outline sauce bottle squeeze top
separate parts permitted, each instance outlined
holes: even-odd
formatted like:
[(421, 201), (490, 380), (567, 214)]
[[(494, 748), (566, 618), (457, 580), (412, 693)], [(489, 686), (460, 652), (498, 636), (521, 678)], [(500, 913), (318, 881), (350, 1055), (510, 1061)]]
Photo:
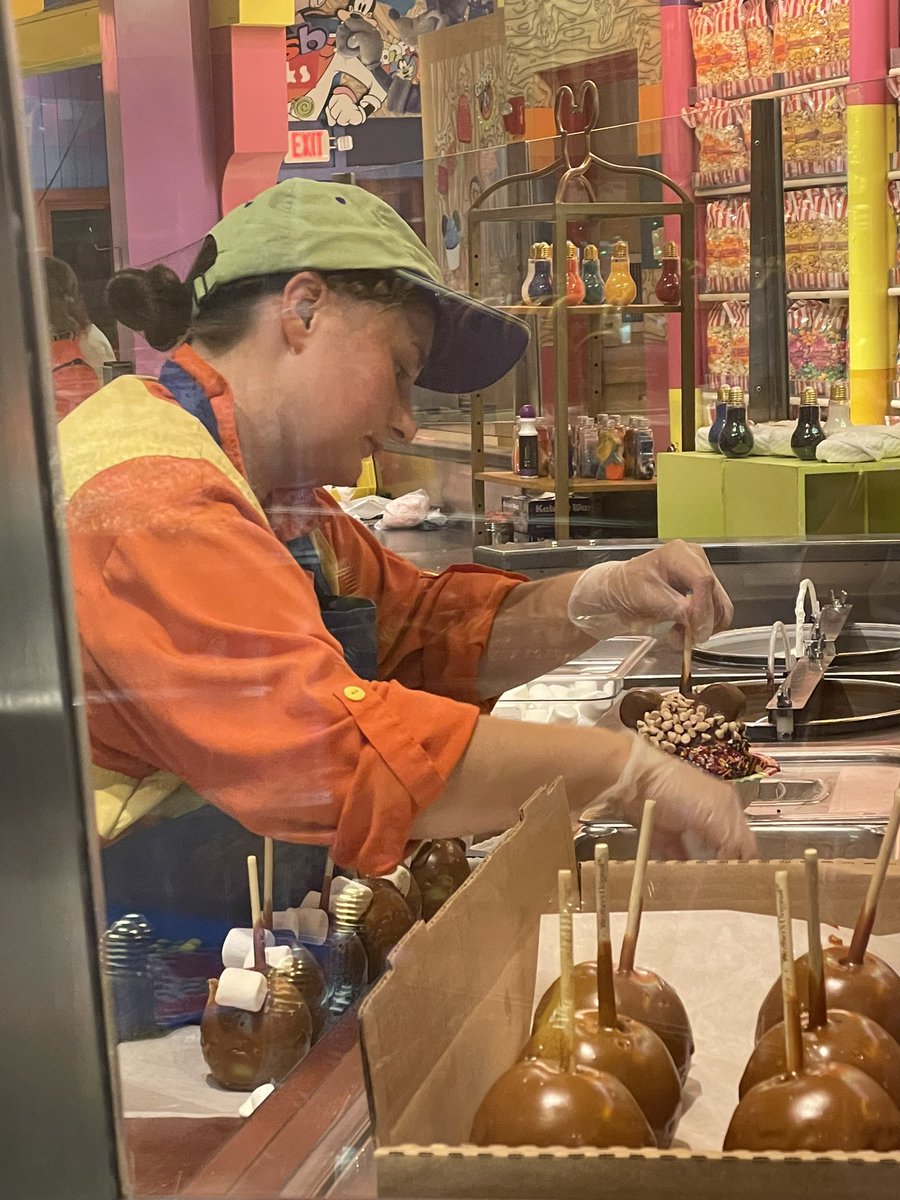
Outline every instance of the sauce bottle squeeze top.
[(716, 452), (721, 452), (719, 445), (719, 438), (725, 423), (726, 412), (730, 401), (730, 389), (724, 385), (718, 388), (718, 397), (715, 408), (715, 415), (713, 423), (710, 428), (708, 438), (710, 449)]
[(584, 247), (581, 269), (581, 275), (585, 289), (584, 303), (592, 305), (604, 304), (605, 298), (604, 286), (600, 270), (599, 253), (597, 245), (589, 244)]
[(662, 304), (673, 305), (680, 303), (681, 297), (680, 263), (679, 250), (677, 244), (670, 241), (665, 247), (663, 258), (662, 272), (655, 288), (656, 297)]
[(533, 243), (528, 273), (522, 291), (523, 302), (529, 305), (541, 305), (551, 303), (553, 295), (551, 248), (547, 242)]
[(536, 422), (536, 411), (532, 405), (526, 404), (520, 408), (517, 434), (518, 462), (517, 472), (520, 476), (533, 478), (538, 476), (539, 460), (538, 433)]
[(567, 241), (566, 297), (566, 302), (568, 306), (580, 305), (585, 299), (586, 287), (579, 270), (579, 254), (577, 246), (572, 241)]
[(822, 427), (819, 403), (814, 387), (806, 387), (802, 393), (797, 424), (791, 438), (791, 447), (795, 455), (803, 461), (816, 461), (816, 447), (827, 437)]
[(726, 413), (725, 422), (718, 440), (719, 449), (727, 458), (743, 458), (750, 454), (754, 444), (754, 438), (748, 424), (742, 388), (736, 387), (731, 390), (730, 400)]
[(605, 295), (607, 303), (620, 307), (626, 307), (634, 302), (637, 294), (637, 287), (631, 272), (628, 244), (624, 241), (617, 241), (614, 247), (610, 273), (605, 286)]

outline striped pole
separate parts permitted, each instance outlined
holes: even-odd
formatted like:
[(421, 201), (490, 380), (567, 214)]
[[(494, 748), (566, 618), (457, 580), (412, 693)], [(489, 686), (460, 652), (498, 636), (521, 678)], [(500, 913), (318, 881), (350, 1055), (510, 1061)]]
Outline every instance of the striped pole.
[(893, 116), (885, 81), (892, 23), (891, 0), (850, 0), (850, 84), (847, 90), (849, 273), (850, 306), (849, 361), (851, 412), (855, 424), (881, 424), (887, 409), (892, 362), (897, 348), (891, 344), (891, 330), (895, 325), (889, 313), (888, 272), (892, 261), (887, 204), (887, 174)]

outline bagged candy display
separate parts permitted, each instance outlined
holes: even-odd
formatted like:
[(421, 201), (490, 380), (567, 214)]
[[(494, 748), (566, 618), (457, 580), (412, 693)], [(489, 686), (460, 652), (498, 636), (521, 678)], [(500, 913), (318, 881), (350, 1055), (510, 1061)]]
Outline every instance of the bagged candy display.
[(715, 88), (719, 94), (729, 94), (729, 89), (721, 85), (734, 85), (730, 94), (737, 94), (737, 89), (745, 87), (749, 72), (747, 46), (742, 27), (744, 0), (718, 0), (690, 11), (689, 15), (696, 66), (698, 88), (703, 90)]
[(848, 286), (849, 262), (847, 205), (847, 188), (842, 186), (792, 190), (785, 195), (785, 246), (788, 287), (794, 289), (843, 289)]
[(847, 165), (846, 102), (844, 89), (827, 87), (786, 97), (782, 104), (782, 140), (785, 177), (792, 178), (821, 175), (844, 174)]
[(791, 85), (833, 78), (846, 74), (849, 68), (849, 0), (776, 0), (772, 13), (774, 32), (774, 57), (777, 70), (783, 73), (785, 83)]
[(801, 300), (793, 303), (788, 310), (788, 352), (791, 377), (800, 385), (822, 381), (838, 381), (846, 378), (848, 366), (847, 337), (849, 309), (846, 303), (809, 300)]
[(750, 210), (749, 199), (736, 197), (712, 201), (707, 206), (706, 239), (706, 288), (713, 292), (745, 292), (749, 290), (750, 239)]
[(729, 301), (711, 306), (707, 318), (707, 379), (716, 388), (723, 386), (739, 386), (746, 390), (748, 386), (749, 366), (749, 303), (745, 301)]
[(742, 15), (742, 24), (746, 45), (749, 74), (753, 90), (764, 90), (772, 85), (772, 77), (776, 69), (774, 50), (773, 33), (769, 20), (767, 0), (744, 0)]
[(696, 182), (698, 187), (712, 187), (747, 182), (750, 171), (749, 143), (750, 135), (750, 104), (708, 98), (683, 111), (683, 119), (694, 131), (698, 145), (697, 178)]

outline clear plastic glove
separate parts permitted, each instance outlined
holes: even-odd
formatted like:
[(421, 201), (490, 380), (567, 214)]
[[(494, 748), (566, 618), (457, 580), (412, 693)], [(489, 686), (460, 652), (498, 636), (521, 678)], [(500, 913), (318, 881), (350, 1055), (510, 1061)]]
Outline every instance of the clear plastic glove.
[(749, 859), (756, 854), (756, 841), (747, 824), (735, 790), (731, 785), (675, 757), (663, 753), (635, 734), (627, 730), (623, 735), (632, 738), (632, 748), (624, 770), (618, 781), (599, 796), (585, 815), (592, 818), (619, 817), (639, 827), (644, 802), (649, 798), (656, 801), (653, 853), (666, 858), (693, 858), (716, 857), (724, 860)]
[(715, 632), (728, 627), (733, 616), (733, 606), (726, 592), (716, 578), (702, 549), (681, 541), (674, 541), (633, 559), (599, 564), (584, 570), (573, 588), (568, 603), (568, 617), (577, 628), (597, 640), (621, 634), (660, 634), (660, 625), (674, 625), (679, 631), (677, 640), (680, 645), (684, 628), (690, 628), (694, 644), (704, 642)]

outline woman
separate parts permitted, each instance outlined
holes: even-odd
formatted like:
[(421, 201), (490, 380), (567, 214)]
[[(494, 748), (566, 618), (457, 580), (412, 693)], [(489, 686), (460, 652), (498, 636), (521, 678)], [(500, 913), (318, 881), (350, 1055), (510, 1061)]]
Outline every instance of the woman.
[[(409, 404), (413, 382), (438, 390), (471, 392), (505, 375), (524, 351), (528, 333), (519, 322), (443, 288), (438, 266), (406, 224), (380, 200), (355, 187), (291, 179), (227, 215), (210, 233), (185, 284), (165, 268), (122, 272), (108, 287), (115, 315), (161, 350), (175, 347), (157, 382), (123, 377), (100, 391), (59, 426), (101, 836), (110, 841), (147, 822), (208, 802), (259, 835), (331, 848), (338, 864), (376, 875), (393, 869), (411, 839), (502, 829), (514, 825), (521, 803), (543, 782), (564, 775), (574, 816), (593, 803), (632, 821), (653, 796), (664, 849), (679, 853), (685, 831), (713, 853), (746, 858), (754, 846), (731, 788), (619, 731), (522, 725), (485, 716), (497, 694), (569, 659), (598, 637), (675, 621), (702, 639), (729, 622), (732, 608), (700, 551), (677, 542), (633, 560), (534, 583), (471, 565), (431, 576), (383, 549), (361, 525), (341, 513), (320, 486), (355, 482), (362, 461), (388, 439), (409, 441), (416, 431)], [(171, 845), (184, 815), (156, 834)]]
[(77, 278), (69, 263), (53, 257), (44, 257), (44, 269), (52, 341), (51, 360), (57, 419), (62, 418), (96, 390), (102, 381), (102, 364), (116, 357), (104, 333), (92, 323), (81, 295)]

